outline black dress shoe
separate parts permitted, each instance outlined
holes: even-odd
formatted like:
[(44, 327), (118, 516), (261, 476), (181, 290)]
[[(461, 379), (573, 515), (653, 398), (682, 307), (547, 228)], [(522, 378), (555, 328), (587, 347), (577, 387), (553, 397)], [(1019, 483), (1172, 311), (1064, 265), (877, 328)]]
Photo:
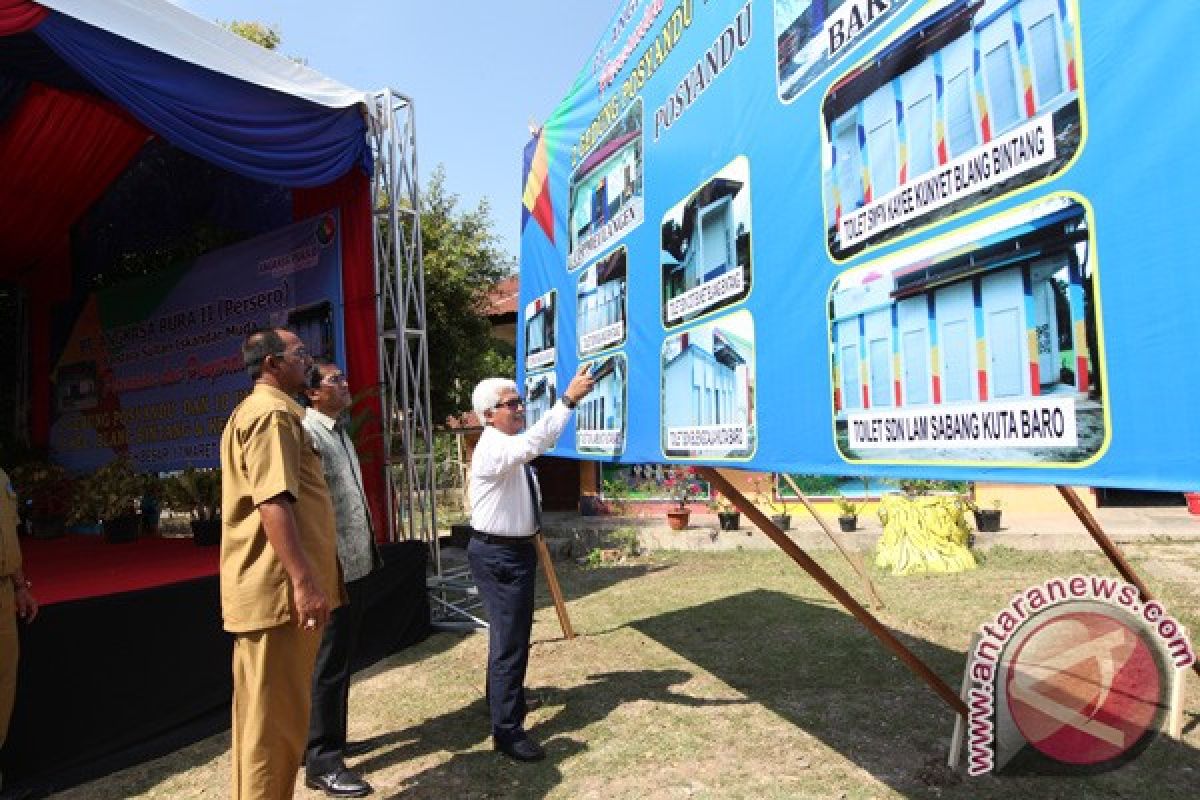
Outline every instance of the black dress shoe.
[(526, 737), (510, 742), (494, 741), (494, 748), (517, 761), (526, 762), (535, 762), (544, 759), (546, 754), (543, 748), (530, 738)]
[(319, 776), (306, 775), (305, 784), (310, 789), (322, 790), (327, 796), (337, 798), (352, 798), (365, 797), (373, 792), (373, 787), (353, 771), (343, 767), (335, 771)]

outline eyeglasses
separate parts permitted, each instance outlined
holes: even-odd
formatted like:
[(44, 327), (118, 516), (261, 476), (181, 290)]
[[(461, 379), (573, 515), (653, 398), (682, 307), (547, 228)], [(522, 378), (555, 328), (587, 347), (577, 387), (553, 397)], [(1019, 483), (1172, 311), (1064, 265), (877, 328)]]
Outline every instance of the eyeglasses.
[(294, 356), (302, 361), (311, 360), (311, 356), (304, 346), (300, 346), (290, 352), (286, 350), (278, 353), (273, 353), (269, 355), (277, 357), (284, 358), (288, 356)]
[(525, 403), (523, 398), (517, 397), (498, 403), (493, 408), (498, 409), (503, 407), (511, 410), (515, 410), (520, 407), (524, 407)]
[(341, 373), (336, 373), (324, 377), (321, 381), (321, 383), (336, 385), (344, 385), (348, 383), (348, 379), (346, 375)]

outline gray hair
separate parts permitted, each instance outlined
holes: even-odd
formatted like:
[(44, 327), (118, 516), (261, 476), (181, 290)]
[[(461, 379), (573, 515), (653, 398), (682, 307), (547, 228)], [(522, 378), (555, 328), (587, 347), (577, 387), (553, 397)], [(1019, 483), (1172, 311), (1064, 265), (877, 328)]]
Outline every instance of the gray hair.
[(280, 355), (284, 353), (286, 346), (280, 334), (283, 328), (271, 328), (251, 333), (244, 341), (242, 347), (242, 354), (244, 366), (252, 380), (257, 381), (261, 377), (264, 362), (266, 357)]
[(484, 413), (491, 410), (499, 403), (501, 393), (507, 391), (518, 392), (516, 383), (512, 380), (504, 378), (485, 378), (477, 384), (472, 393), (472, 403), (473, 409), (479, 418), (481, 423), (486, 425), (488, 421)]

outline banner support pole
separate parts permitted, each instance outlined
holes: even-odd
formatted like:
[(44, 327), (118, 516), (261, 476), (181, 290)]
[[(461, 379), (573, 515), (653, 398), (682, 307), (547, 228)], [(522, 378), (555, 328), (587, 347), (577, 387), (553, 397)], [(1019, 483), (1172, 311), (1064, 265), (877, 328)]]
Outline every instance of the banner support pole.
[[(1152, 601), (1154, 597), (1145, 584), (1136, 573), (1115, 544), (1104, 532), (1099, 523), (1084, 504), (1072, 487), (1064, 485), (1056, 485), (1057, 490), (1082, 524), (1122, 577), (1138, 589), (1144, 602)], [(1193, 670), (1200, 676), (1200, 661), (1192, 663)]]
[(543, 536), (540, 532), (535, 535), (535, 545), (540, 563), (542, 567), (564, 637), (569, 641), (576, 637), (565, 605), (564, 598), (548, 549)]
[(797, 498), (816, 521), (836, 547), (850, 564), (861, 580), (871, 599), (873, 608), (878, 609), (886, 608), (885, 604), (878, 594), (874, 585), (865, 569), (861, 554), (848, 548), (842, 538), (835, 533), (824, 518), (820, 515), (805, 494), (800, 489), (792, 477), (786, 473), (780, 473)]
[(931, 669), (904, 645), (817, 563), (777, 527), (737, 489), (713, 467), (697, 467), (697, 473), (729, 498), (739, 510), (743, 513), (803, 569), (811, 576), (894, 654), (960, 716), (967, 717), (966, 703)]

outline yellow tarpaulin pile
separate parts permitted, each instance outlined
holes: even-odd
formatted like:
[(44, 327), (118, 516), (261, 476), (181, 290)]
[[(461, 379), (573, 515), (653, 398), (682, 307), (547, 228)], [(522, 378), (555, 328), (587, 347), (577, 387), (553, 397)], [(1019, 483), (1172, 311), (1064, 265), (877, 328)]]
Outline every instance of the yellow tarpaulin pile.
[(929, 572), (950, 573), (976, 568), (976, 562), (967, 545), (970, 530), (965, 519), (965, 505), (959, 498), (942, 496), (896, 496), (884, 496), (880, 502), (879, 516), (884, 527), (876, 555), (876, 566), (889, 570), (894, 576)]

